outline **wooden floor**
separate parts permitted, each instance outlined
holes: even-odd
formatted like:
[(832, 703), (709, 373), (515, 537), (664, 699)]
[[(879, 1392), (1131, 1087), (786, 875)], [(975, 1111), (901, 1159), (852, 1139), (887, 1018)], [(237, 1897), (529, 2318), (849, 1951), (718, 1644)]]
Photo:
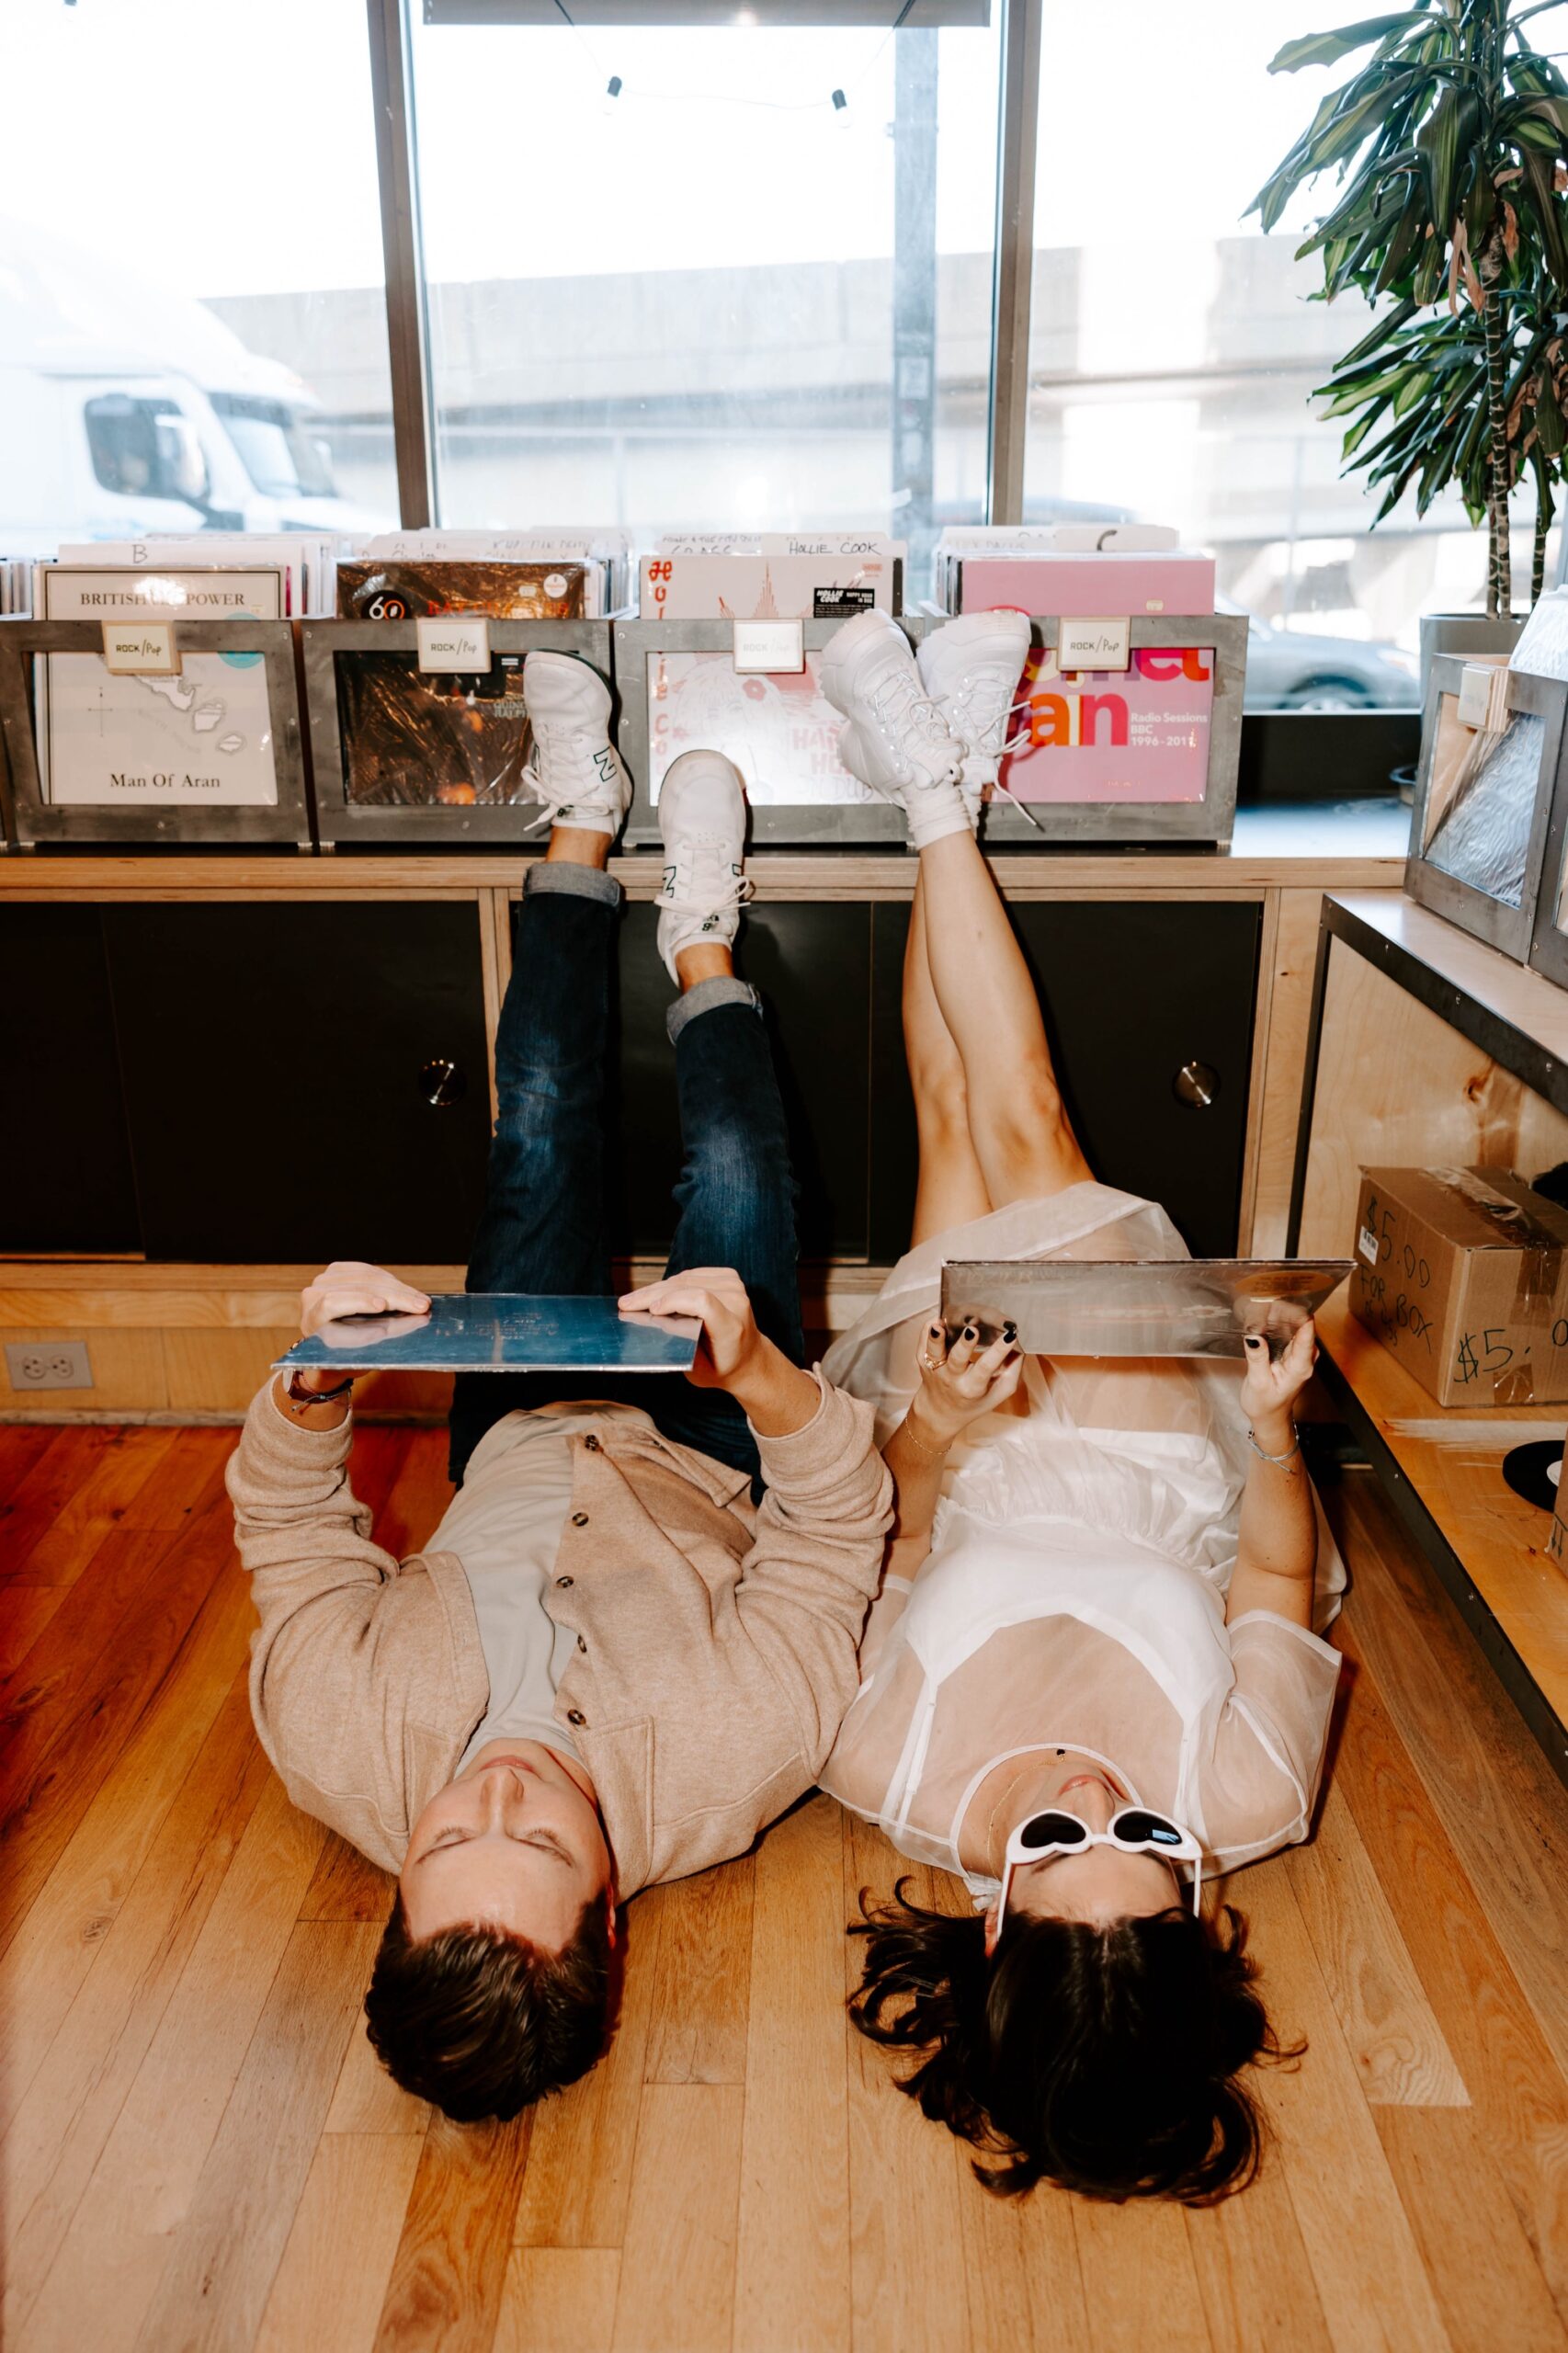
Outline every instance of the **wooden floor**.
[[(1014, 2205), (980, 2191), (957, 2144), (891, 2089), (883, 2058), (846, 2030), (846, 1920), (857, 1886), (890, 1884), (889, 1853), (819, 1797), (774, 1829), (751, 1859), (640, 1899), (631, 1910), (629, 1994), (612, 2055), (586, 2083), (512, 2126), (452, 2129), (389, 2086), (364, 2044), (358, 2007), (389, 1883), (285, 1802), (251, 1734), (244, 1677), (249, 1612), (221, 1481), (230, 1430), (0, 1429), (4, 1833), (0, 1891), (5, 2345), (40, 2353), (440, 2347), (537, 2353), (720, 2348), (1167, 2353), (1167, 2348), (1565, 2348), (1568, 2277), (1568, 1803), (1362, 1472), (1330, 1498), (1356, 1576), (1343, 1627), (1349, 1695), (1317, 1841), (1239, 1880), (1279, 2029), (1311, 2042), (1301, 2067), (1261, 2077), (1275, 2141), (1258, 2186), (1214, 2211), (1098, 2207), (1048, 2191)], [(361, 1432), (354, 1469), (387, 1543), (404, 1548), (428, 1531), (446, 1496), (438, 1434), (382, 1427)]]

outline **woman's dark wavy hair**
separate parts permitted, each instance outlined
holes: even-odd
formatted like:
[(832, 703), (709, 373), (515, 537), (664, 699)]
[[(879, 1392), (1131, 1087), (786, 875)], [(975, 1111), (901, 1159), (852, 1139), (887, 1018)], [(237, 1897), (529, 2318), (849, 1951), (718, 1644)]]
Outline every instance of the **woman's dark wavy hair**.
[(849, 1931), (869, 1939), (861, 1984), (848, 2006), (861, 2033), (895, 2052), (923, 2054), (901, 2086), (926, 2114), (997, 2162), (974, 2165), (979, 2180), (997, 2193), (1024, 2193), (1044, 2178), (1092, 2198), (1165, 2196), (1206, 2204), (1247, 2186), (1257, 2170), (1262, 2132), (1256, 2109), (1236, 2075), (1248, 2062), (1298, 2055), (1279, 2051), (1255, 1984), (1256, 1964), (1245, 1955), (1245, 1920), (1231, 1906), (1213, 1926), (1181, 1909), (1095, 1924), (1014, 1913), (993, 1957), (985, 1956), (983, 1919), (931, 1912), (906, 1900), (903, 1880), (890, 1906), (860, 1901), (863, 1918)]
[(381, 1941), (365, 2005), (369, 2039), (384, 2066), (403, 2088), (461, 2122), (513, 2118), (526, 2106), (588, 2073), (606, 2047), (612, 2004), (612, 1949), (603, 1895), (590, 1897), (568, 1942), (553, 1954), (494, 1927), (459, 1925), (417, 1942), (411, 1935), (399, 1894)]

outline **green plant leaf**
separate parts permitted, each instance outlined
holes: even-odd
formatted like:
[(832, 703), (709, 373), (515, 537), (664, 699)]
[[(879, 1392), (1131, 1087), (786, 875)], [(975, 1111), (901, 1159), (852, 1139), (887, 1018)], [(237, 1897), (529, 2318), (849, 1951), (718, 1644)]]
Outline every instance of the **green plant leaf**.
[(1329, 65), (1357, 49), (1381, 40), (1391, 32), (1429, 21), (1425, 9), (1407, 9), (1381, 16), (1326, 33), (1303, 37), (1286, 43), (1268, 64), (1269, 74), (1294, 73), (1308, 65)]

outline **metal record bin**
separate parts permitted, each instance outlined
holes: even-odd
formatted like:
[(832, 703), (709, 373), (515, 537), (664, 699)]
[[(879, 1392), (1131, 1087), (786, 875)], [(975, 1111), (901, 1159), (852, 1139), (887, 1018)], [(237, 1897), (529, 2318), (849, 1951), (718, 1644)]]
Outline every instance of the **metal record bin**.
[[(848, 846), (881, 842), (903, 846), (907, 831), (903, 813), (837, 771), (834, 745), (841, 719), (812, 688), (812, 664), (842, 625), (836, 619), (801, 622), (807, 671), (737, 674), (733, 663), (735, 624), (724, 619), (636, 620), (615, 621), (615, 662), (620, 706), (619, 749), (633, 780), (634, 794), (625, 835), (628, 846), (657, 845), (660, 837), (653, 779), (680, 749), (716, 748), (733, 760), (745, 781), (750, 809), (750, 839), (756, 847)], [(818, 798), (770, 799), (772, 790), (800, 794), (813, 771), (834, 779)], [(901, 617), (897, 623), (915, 643), (929, 623)], [(680, 741), (670, 732), (676, 709), (680, 708)]]
[[(835, 745), (839, 717), (812, 688), (812, 665), (841, 623), (807, 620), (801, 624), (808, 672), (736, 674), (733, 664), (734, 625), (726, 620), (616, 621), (615, 655), (620, 706), (619, 745), (636, 788), (626, 838), (632, 846), (658, 841), (653, 784), (676, 753), (704, 742), (733, 758), (744, 778), (751, 804), (751, 838), (756, 846), (835, 847), (906, 840), (903, 813), (860, 788), (837, 767)], [(1212, 847), (1229, 843), (1234, 822), (1246, 649), (1245, 617), (1216, 615), (1131, 619), (1132, 650), (1211, 648), (1214, 659), (1204, 790), (1200, 798), (1179, 801), (1032, 801), (1031, 819), (1001, 796), (994, 797), (983, 823), (983, 843), (1096, 845), (1176, 841)], [(913, 647), (941, 624), (941, 617), (897, 617)], [(1032, 624), (1036, 654), (1057, 643), (1059, 622), (1039, 618)]]
[[(321, 618), (301, 622), (301, 635), (318, 837), (323, 848), (444, 843), (465, 847), (526, 839), (543, 847), (542, 805), (530, 796), (515, 797), (523, 755), (523, 722), (508, 733), (506, 774), (494, 779), (496, 798), (482, 798), (484, 787), (455, 781), (453, 730), (471, 721), (480, 746), (484, 704), (520, 696), (522, 659), (530, 649), (573, 654), (592, 665), (613, 688), (610, 623), (603, 620), (513, 620), (487, 618), (492, 672), (471, 688), (455, 673), (449, 693), (431, 685), (422, 713), (410, 697), (403, 728), (396, 706), (396, 678), (437, 677), (418, 671), (416, 621)], [(418, 731), (426, 721), (442, 740), (422, 748)], [(377, 676), (392, 681), (392, 697), (377, 697), (371, 687)], [(388, 790), (411, 794), (409, 799), (382, 797)], [(388, 655), (402, 658), (395, 669), (385, 663)]]
[[(1459, 699), (1467, 665), (1462, 656), (1437, 654), (1431, 661), (1405, 881), (1410, 896), (1519, 962), (1529, 960), (1558, 977), (1552, 923), (1537, 919), (1558, 779), (1568, 726), (1568, 683), (1526, 671), (1506, 671), (1507, 723), (1494, 733), (1472, 728), (1460, 720)], [(1562, 813), (1557, 816), (1551, 863), (1553, 909), (1561, 893)]]
[[(1132, 653), (1198, 649), (1213, 653), (1213, 676), (1208, 716), (1208, 756), (1202, 797), (1177, 801), (1143, 799), (1027, 802), (1035, 824), (1007, 800), (994, 796), (983, 821), (983, 843), (1052, 843), (1081, 847), (1175, 842), (1211, 847), (1229, 846), (1234, 824), (1245, 679), (1247, 621), (1245, 615), (1131, 616), (1130, 644)], [(1035, 655), (1057, 648), (1062, 622), (1052, 617), (1036, 617), (1030, 621)], [(1115, 672), (1103, 676), (1104, 687), (1114, 691)], [(1015, 713), (1015, 733), (1025, 714)]]
[[(171, 626), (177, 654), (242, 656), (263, 663), (273, 771), (266, 801), (142, 803), (116, 798), (54, 801), (46, 795), (37, 737), (36, 657), (57, 654), (103, 654), (102, 625), (92, 620), (46, 621), (21, 617), (0, 620), (0, 791), (8, 846), (19, 849), (71, 844), (157, 847), (272, 844), (309, 850), (312, 847), (306, 798), (293, 632), (287, 620), (186, 619), (177, 613), (154, 617)], [(213, 772), (221, 776), (224, 741), (211, 701), (193, 707), (190, 756), (219, 759)]]

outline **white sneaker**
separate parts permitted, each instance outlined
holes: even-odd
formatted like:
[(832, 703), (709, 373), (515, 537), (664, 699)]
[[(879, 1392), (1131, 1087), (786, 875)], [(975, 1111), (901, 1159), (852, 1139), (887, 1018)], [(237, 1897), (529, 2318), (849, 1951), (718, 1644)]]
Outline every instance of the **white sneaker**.
[(1001, 759), (1008, 742), (1008, 727), (1031, 641), (1029, 617), (1019, 611), (1002, 608), (962, 615), (930, 631), (918, 649), (917, 668), (924, 686), (964, 750), (961, 791), (973, 821), (977, 822), (983, 792), (997, 783)]
[(663, 883), (654, 902), (660, 908), (656, 944), (673, 980), (678, 981), (675, 959), (679, 950), (699, 944), (732, 946), (738, 927), (739, 909), (755, 892), (743, 869), (747, 805), (743, 780), (732, 762), (715, 751), (698, 748), (677, 756), (663, 779), (657, 807), (665, 860)]
[(911, 845), (917, 849), (949, 834), (972, 829), (960, 789), (965, 750), (925, 689), (904, 634), (888, 616), (872, 608), (844, 624), (831, 639), (822, 657), (819, 678), (827, 699), (846, 717), (838, 746), (841, 761), (863, 784), (904, 809), (909, 821)]
[(604, 833), (613, 839), (622, 824), (632, 794), (629, 775), (608, 736), (612, 698), (606, 682), (589, 664), (573, 655), (547, 650), (531, 650), (523, 665), (523, 693), (534, 741), (524, 781), (551, 822)]

